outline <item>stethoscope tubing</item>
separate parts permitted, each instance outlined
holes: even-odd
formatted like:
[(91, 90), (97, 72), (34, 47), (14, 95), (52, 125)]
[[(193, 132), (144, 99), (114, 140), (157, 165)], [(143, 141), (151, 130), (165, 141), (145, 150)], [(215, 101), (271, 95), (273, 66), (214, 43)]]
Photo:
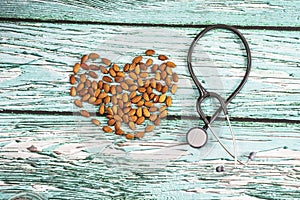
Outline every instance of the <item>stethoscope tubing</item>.
[[(197, 104), (197, 109), (200, 116), (202, 117), (199, 111), (198, 107), (201, 107), (201, 103), (203, 99), (209, 96), (210, 96), (210, 94), (201, 84), (197, 78), (192, 68), (192, 53), (194, 49), (194, 48), (199, 40), (201, 38), (209, 31), (215, 29), (222, 29), (229, 30), (236, 34), (241, 40), (242, 41), (246, 51), (247, 57), (247, 62), (246, 71), (243, 78), (241, 82), (231, 95), (225, 101), (221, 98), (220, 98), (218, 94), (217, 100), (218, 99), (221, 105), (219, 108), (213, 115), (209, 120), (208, 122), (211, 123), (215, 120), (222, 110), (227, 112), (226, 106), (227, 108), (227, 106), (235, 96), (236, 96), (246, 83), (250, 73), (252, 61), (251, 52), (248, 44), (244, 36), (235, 28), (227, 25), (222, 24), (218, 24), (216, 25), (212, 25), (207, 27), (198, 34), (193, 41), (189, 49), (187, 59), (188, 69), (194, 82), (196, 85), (200, 93), (200, 99), (198, 99)], [(207, 125), (207, 122), (204, 123)], [(204, 119), (202, 118), (205, 121)]]

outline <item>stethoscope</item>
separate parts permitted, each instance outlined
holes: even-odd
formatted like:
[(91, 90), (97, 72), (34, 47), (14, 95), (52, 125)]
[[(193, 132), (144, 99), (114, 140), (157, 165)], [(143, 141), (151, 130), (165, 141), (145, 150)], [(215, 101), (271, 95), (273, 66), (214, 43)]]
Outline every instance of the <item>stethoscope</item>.
[[(200, 148), (204, 146), (207, 142), (208, 138), (207, 130), (208, 128), (218, 142), (222, 147), (235, 161), (235, 166), (237, 163), (244, 164), (244, 163), (237, 159), (236, 141), (234, 133), (231, 125), (230, 120), (228, 115), (227, 106), (232, 100), (240, 91), (245, 84), (249, 75), (251, 67), (251, 54), (249, 46), (245, 38), (236, 28), (226, 25), (215, 25), (209, 26), (199, 33), (194, 40), (191, 45), (188, 52), (187, 60), (188, 68), (192, 78), (198, 89), (200, 94), (199, 98), (197, 99), (196, 108), (198, 113), (200, 117), (203, 121), (205, 125), (203, 128), (199, 127), (195, 127), (190, 129), (186, 135), (186, 140), (190, 146), (196, 148)], [(214, 92), (209, 92), (202, 86), (197, 78), (194, 73), (192, 66), (191, 60), (193, 51), (195, 46), (199, 40), (201, 38), (208, 32), (215, 29), (224, 29), (229, 30), (236, 34), (242, 41), (246, 51), (247, 57), (247, 62), (246, 71), (244, 76), (241, 82), (238, 86), (229, 97), (225, 100), (218, 94)], [(221, 112), (223, 112), (226, 118), (231, 133), (233, 144), (234, 149), (234, 153), (231, 153), (222, 142), (212, 128), (211, 125), (216, 119)], [(201, 107), (202, 102), (208, 97), (217, 99), (220, 104), (219, 108), (213, 115), (209, 119), (203, 111)]]

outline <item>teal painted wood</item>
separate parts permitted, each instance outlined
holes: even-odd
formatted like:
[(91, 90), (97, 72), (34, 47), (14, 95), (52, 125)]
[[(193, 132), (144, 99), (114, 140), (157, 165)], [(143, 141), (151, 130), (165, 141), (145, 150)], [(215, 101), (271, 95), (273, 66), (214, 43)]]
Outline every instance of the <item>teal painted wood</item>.
[[(189, 154), (170, 161), (164, 166), (156, 162), (157, 157), (153, 157), (155, 165), (146, 166), (148, 158), (124, 160), (129, 156), (110, 155), (99, 150), (99, 146), (104, 144), (104, 140), (96, 142), (92, 139), (99, 138), (102, 133), (95, 126), (88, 126), (89, 121), (85, 120), (78, 123), (77, 118), (73, 116), (57, 116), (1, 114), (0, 119), (1, 138), (0, 143), (0, 172), (0, 195), (1, 199), (6, 199), (20, 191), (33, 191), (52, 199), (171, 199), (222, 199), (227, 198), (236, 199), (240, 198), (277, 199), (299, 199), (300, 156), (299, 145), (299, 126), (285, 124), (233, 123), (238, 140), (240, 158), (245, 161), (244, 156), (254, 149), (258, 152), (255, 160), (245, 167), (234, 168), (233, 161), (216, 145), (209, 149), (207, 154), (204, 158), (200, 157), (199, 152), (189, 148), (185, 149)], [(177, 131), (187, 128), (183, 122), (180, 126), (177, 121), (167, 121), (162, 124), (163, 129), (169, 129), (169, 123), (177, 126), (169, 134), (181, 134)], [(216, 165), (225, 164), (225, 173), (214, 173)], [(230, 144), (230, 133), (223, 133), (222, 137), (226, 145)], [(36, 146), (39, 152), (29, 152), (26, 148), (32, 145)], [(88, 131), (78, 134), (83, 124)], [(123, 140), (118, 142), (125, 144)]]
[(224, 2), (220, 1), (203, 1), (199, 0), (195, 1), (101, 1), (84, 1), (80, 0), (72, 1), (59, 0), (55, 1), (50, 1), (19, 0), (15, 1), (0, 1), (0, 17), (5, 18), (33, 19), (50, 20), (98, 21), (103, 22), (134, 23), (159, 24), (177, 24), (184, 25), (207, 24), (226, 23), (224, 24), (251, 26), (300, 26), (300, 20), (299, 16), (300, 10), (300, 6), (299, 2), (291, 0), (281, 1), (277, 0), (269, 1), (264, 0), (252, 1), (243, 1), (233, 0)]
[[(233, 161), (211, 138), (208, 146), (200, 151), (189, 148), (185, 142), (185, 132), (192, 126), (199, 125), (199, 120), (189, 120), (185, 118), (164, 120), (160, 127), (140, 141), (130, 142), (112, 135), (103, 134), (99, 127), (92, 126), (89, 120), (73, 115), (72, 111), (77, 111), (72, 104), (73, 98), (68, 96), (68, 77), (71, 72), (71, 67), (83, 54), (95, 51), (102, 55), (115, 57), (119, 62), (138, 52), (143, 52), (145, 47), (154, 47), (159, 51), (172, 52), (171, 56), (178, 64), (178, 71), (184, 87), (180, 88), (170, 113), (177, 116), (188, 115), (196, 116), (193, 104), (198, 93), (192, 86), (185, 65), (185, 54), (192, 39), (200, 30), (187, 28), (181, 29), (159, 27), (155, 28), (121, 26), (36, 23), (0, 23), (0, 111), (18, 110), (24, 113), (0, 113), (0, 199), (6, 199), (21, 191), (34, 191), (50, 199), (239, 199), (299, 199), (300, 158), (299, 145), (299, 123), (261, 123), (232, 121), (237, 136), (240, 160), (247, 160), (246, 156), (252, 151), (258, 151), (255, 160), (245, 167), (234, 168)], [(255, 30), (241, 30), (249, 41), (253, 55), (253, 68), (250, 79), (246, 87), (230, 106), (230, 114), (234, 117), (249, 117), (253, 120), (260, 118), (299, 120), (299, 53), (300, 47), (299, 32), (286, 32)], [(184, 14), (193, 3), (171, 2), (160, 2), (164, 7), (151, 4), (158, 14), (154, 19), (145, 18), (147, 6), (142, 6), (133, 19), (128, 17), (131, 13), (132, 7), (124, 7), (124, 3), (109, 4), (104, 2), (92, 2), (94, 9), (81, 2), (80, 13), (76, 5), (64, 6), (65, 2), (23, 1), (13, 1), (1, 6), (0, 16), (6, 17), (10, 16), (24, 18), (82, 20), (83, 14), (89, 20), (119, 22), (191, 24), (189, 17)], [(221, 5), (216, 3), (206, 7), (213, 21), (202, 21), (202, 14), (195, 11), (201, 24), (214, 23), (221, 19), (230, 24), (253, 25), (270, 25), (299, 26), (299, 20), (290, 20), (298, 15), (299, 4), (290, 1), (266, 3), (262, 2), (236, 5), (232, 1), (227, 4), (235, 7), (222, 7), (222, 19), (216, 14)], [(225, 89), (238, 81), (242, 73), (239, 45), (230, 39), (226, 39), (216, 46), (211, 42), (222, 36), (229, 36), (224, 33), (216, 33), (205, 41), (206, 54), (215, 62), (207, 60), (203, 63), (209, 67), (198, 69), (200, 79), (205, 81), (210, 89), (220, 91), (225, 96), (229, 91)], [(213, 124), (227, 147), (231, 145), (230, 134), (222, 122)], [(215, 167), (225, 163), (225, 173), (215, 173)], [(161, 17), (166, 4), (170, 7), (170, 17)], [(227, 10), (235, 11), (246, 5), (247, 13), (231, 12), (226, 14)], [(216, 68), (218, 73), (200, 74), (212, 67)], [(225, 79), (221, 85), (209, 84), (220, 78)], [(62, 15), (70, 14), (70, 8), (77, 13), (70, 18)], [(27, 148), (33, 145), (37, 148), (37, 152), (30, 152)], [(96, 12), (107, 4), (107, 12)], [(162, 38), (163, 42), (152, 42), (152, 38)], [(116, 10), (117, 16), (112, 18), (111, 10)], [(38, 10), (52, 11), (43, 15)], [(14, 11), (24, 6), (27, 10)], [(50, 111), (42, 114), (37, 111)], [(124, 9), (119, 12), (118, 5)], [(284, 12), (278, 20), (277, 15)], [(177, 12), (180, 6), (183, 12)], [(256, 9), (249, 12), (251, 7)]]
[[(92, 25), (78, 25), (34, 24), (28, 23), (14, 24), (2, 23), (0, 55), (1, 63), (0, 108), (16, 110), (37, 110), (65, 112), (73, 111), (72, 98), (67, 95), (70, 87), (68, 77), (72, 70), (72, 65), (78, 61), (81, 55), (92, 52), (97, 52), (101, 55), (114, 59), (118, 62), (128, 62), (135, 53), (143, 53), (145, 49), (150, 47), (163, 52), (172, 52), (171, 57), (178, 64), (177, 71), (180, 75), (179, 94), (175, 99), (171, 115), (188, 115), (197, 116), (195, 109), (195, 99), (198, 94), (190, 78), (186, 65), (186, 56), (191, 40), (201, 30), (197, 29), (136, 28)], [(300, 79), (299, 66), (300, 36), (299, 32), (253, 31), (247, 30), (241, 30), (245, 35), (251, 47), (253, 58), (253, 66), (248, 83), (242, 91), (229, 107), (230, 112), (232, 117), (241, 117), (283, 119), (299, 120), (299, 104), (300, 94), (299, 87)], [(199, 63), (195, 69), (199, 79), (205, 81), (205, 85), (208, 89), (222, 93), (224, 98), (229, 95), (232, 90), (239, 82), (244, 71), (243, 51), (239, 51), (239, 42), (229, 39), (223, 39), (221, 45), (217, 42), (223, 33), (216, 33), (216, 36), (207, 37), (202, 49), (205, 50), (204, 61)], [(169, 40), (164, 42), (164, 34), (169, 34)], [(156, 38), (161, 38), (159, 43)], [(231, 36), (224, 33), (225, 36)]]

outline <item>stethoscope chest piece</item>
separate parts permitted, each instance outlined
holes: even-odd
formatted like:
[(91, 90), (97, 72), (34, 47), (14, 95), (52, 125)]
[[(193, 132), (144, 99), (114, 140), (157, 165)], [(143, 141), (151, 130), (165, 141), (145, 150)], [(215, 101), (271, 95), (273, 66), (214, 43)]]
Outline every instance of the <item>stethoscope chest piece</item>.
[(195, 148), (200, 148), (204, 146), (207, 143), (208, 137), (206, 130), (200, 127), (193, 127), (195, 128), (191, 128), (186, 135), (186, 139), (189, 145)]

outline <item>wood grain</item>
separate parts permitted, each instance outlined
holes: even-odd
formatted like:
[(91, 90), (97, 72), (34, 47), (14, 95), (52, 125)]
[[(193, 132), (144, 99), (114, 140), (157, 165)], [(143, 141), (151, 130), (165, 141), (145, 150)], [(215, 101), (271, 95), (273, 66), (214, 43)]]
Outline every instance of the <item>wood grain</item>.
[[(210, 133), (208, 146), (200, 150), (191, 148), (185, 143), (185, 133), (192, 127), (202, 125), (195, 110), (195, 103), (198, 93), (190, 78), (186, 66), (186, 56), (189, 45), (197, 33), (203, 29), (195, 28), (143, 27), (85, 24), (65, 24), (26, 22), (2, 22), (0, 37), (0, 199), (6, 199), (19, 192), (34, 191), (50, 199), (222, 199), (298, 199), (300, 185), (299, 116), (300, 81), (299, 64), (300, 36), (299, 32), (260, 30), (240, 30), (249, 42), (253, 57), (253, 68), (246, 86), (229, 106), (232, 123), (237, 138), (239, 158), (245, 162), (250, 152), (257, 152), (255, 159), (245, 166), (234, 167), (233, 160), (220, 147)], [(165, 53), (178, 64), (177, 70), (181, 84), (170, 112), (170, 117), (142, 140), (128, 141), (123, 138), (104, 133), (87, 119), (77, 116), (78, 109), (73, 106), (73, 99), (67, 94), (70, 86), (68, 80), (73, 64), (79, 60), (81, 55), (94, 52), (122, 63), (148, 48), (154, 48), (159, 52)], [(237, 39), (227, 32), (214, 32), (201, 40), (201, 44), (195, 53), (195, 70), (199, 79), (209, 90), (216, 91), (226, 97), (239, 82), (244, 72), (244, 51)], [(33, 12), (29, 18), (82, 20), (83, 15), (88, 16), (88, 20), (126, 21), (136, 1), (125, 8), (123, 3), (111, 4), (107, 2), (68, 2), (69, 6), (64, 2), (56, 1), (51, 3), (43, 1), (13, 1), (1, 6), (1, 17), (12, 13), (12, 8), (21, 9), (23, 5)], [(230, 12), (224, 20), (229, 23), (247, 25), (287, 25), (296, 26), (299, 21), (288, 22), (298, 5), (289, 1), (272, 3), (250, 3), (248, 9), (255, 7), (260, 8), (243, 15)], [(176, 15), (176, 24), (190, 24), (190, 19), (183, 17), (186, 7), (202, 2), (159, 2), (164, 6), (168, 5), (170, 9), (170, 18), (161, 18), (162, 8), (152, 4), (157, 10), (157, 18), (144, 20), (148, 23), (171, 23)], [(227, 147), (233, 149), (230, 133), (225, 121), (216, 121), (213, 126)], [(127, 11), (126, 15), (113, 18), (109, 15), (102, 14), (119, 7), (124, 7), (115, 12)], [(221, 3), (211, 4), (207, 12), (215, 16)], [(142, 17), (147, 6), (141, 6), (135, 22), (144, 22)], [(283, 8), (291, 8), (283, 11), (288, 13), (278, 20), (270, 20)], [(16, 17), (27, 18), (30, 12), (20, 10)], [(215, 168), (220, 165), (225, 165), (225, 173), (215, 173)], [(69, 17), (65, 14), (78, 9), (85, 12)], [(51, 15), (38, 12), (41, 8), (53, 11)], [(208, 106), (212, 102), (207, 102), (204, 107), (208, 107), (207, 112), (211, 112), (216, 106)], [(104, 13), (94, 12), (105, 6), (107, 7)], [(182, 7), (182, 12), (172, 13), (178, 6)], [(225, 8), (235, 10), (246, 4)], [(253, 14), (260, 17), (256, 20), (248, 16)], [(243, 16), (239, 20), (248, 18), (250, 20), (238, 21), (237, 16)], [(207, 24), (216, 21), (198, 21)], [(36, 147), (35, 151), (27, 149), (32, 146)], [(101, 122), (105, 123), (104, 118), (98, 117)]]
[[(148, 28), (140, 29), (109, 26), (83, 25), (73, 25), (37, 24), (33, 27), (31, 23), (11, 24), (5, 23), (1, 25), (2, 30), (0, 74), (1, 79), (0, 108), (8, 110), (35, 110), (65, 112), (73, 111), (72, 98), (67, 95), (70, 86), (68, 79), (73, 64), (79, 61), (81, 55), (92, 52), (96, 52), (105, 57), (113, 58), (120, 63), (128, 62), (136, 52), (143, 53), (147, 48), (152, 47), (162, 52), (172, 52), (172, 59), (178, 64), (177, 71), (180, 75), (179, 90), (170, 115), (188, 115), (197, 116), (195, 109), (195, 99), (198, 94), (189, 75), (186, 65), (186, 54), (193, 37), (200, 29), (169, 30), (164, 28)], [(299, 55), (300, 45), (298, 32), (250, 31), (242, 31), (250, 42), (253, 58), (253, 65), (249, 80), (246, 86), (234, 101), (228, 106), (232, 117), (242, 117), (278, 119), (287, 118), (293, 120), (299, 120), (299, 101), (300, 97), (299, 88), (300, 79), (299, 68)], [(216, 33), (217, 36), (210, 36), (202, 42), (204, 54), (195, 55), (195, 66), (196, 74), (209, 90), (220, 92), (225, 99), (241, 80), (244, 69), (243, 53), (236, 40), (226, 39), (220, 44), (216, 43), (223, 33)], [(169, 39), (165, 40), (164, 34), (169, 34)], [(289, 48), (292, 43), (294, 48)], [(197, 61), (203, 57), (203, 61)], [(275, 112), (269, 112), (270, 108)]]
[[(0, 175), (1, 185), (0, 193), (3, 199), (10, 196), (18, 191), (35, 191), (51, 199), (81, 199), (89, 196), (90, 199), (125, 198), (143, 198), (166, 199), (170, 197), (175, 199), (222, 198), (238, 198), (242, 196), (246, 198), (299, 198), (299, 177), (300, 153), (297, 142), (299, 127), (283, 124), (271, 125), (267, 126), (260, 123), (233, 123), (238, 139), (240, 160), (247, 161), (246, 155), (253, 150), (257, 152), (255, 159), (246, 166), (241, 166), (234, 168), (233, 162), (217, 144), (204, 147), (208, 149), (197, 150), (189, 148), (185, 145), (180, 145), (185, 153), (166, 162), (162, 159), (157, 160), (159, 156), (163, 156), (159, 152), (151, 153), (146, 148), (141, 152), (148, 157), (137, 157), (136, 143), (123, 140), (118, 142), (123, 144), (123, 151), (131, 144), (136, 150), (125, 153), (111, 155), (100, 148), (111, 148), (112, 138), (104, 140), (99, 128), (88, 124), (87, 120), (80, 121), (74, 116), (6, 115), (2, 114), (0, 122), (1, 133), (0, 148), (1, 171)], [(176, 124), (176, 128), (164, 134), (184, 135), (186, 132), (178, 133), (186, 128), (186, 123), (164, 120), (160, 132), (168, 131), (168, 124)], [(225, 132), (220, 135), (227, 146), (231, 143), (229, 132)], [(215, 167), (221, 164), (225, 166), (225, 173), (215, 173)], [(39, 152), (31, 152), (26, 149), (32, 145), (36, 146)], [(151, 145), (156, 146), (165, 144), (157, 139)], [(83, 125), (86, 131), (81, 133)], [(166, 150), (173, 148), (164, 146)], [(121, 147), (114, 142), (115, 147)], [(139, 141), (140, 145), (146, 141)], [(177, 144), (181, 141), (172, 141)], [(188, 121), (192, 124), (197, 122)]]
[(18, 0), (16, 1), (0, 1), (0, 17), (5, 18), (30, 19), (53, 20), (67, 20), (79, 22), (83, 21), (88, 22), (97, 22), (140, 24), (142, 23), (147, 24), (183, 25), (187, 26), (200, 24), (200, 25), (224, 23), (224, 24), (248, 26), (271, 26), (275, 27), (282, 26), (295, 27), (300, 25), (300, 20), (299, 16), (300, 10), (300, 4), (292, 0), (282, 1), (267, 1), (263, 0), (253, 1), (244, 1), (232, 0), (224, 2), (220, 1), (202, 1), (200, 0), (194, 1), (116, 1), (112, 2), (108, 1), (85, 1), (81, 0), (71, 1), (62, 0), (50, 1), (42, 0), (38, 1), (30, 0)]

